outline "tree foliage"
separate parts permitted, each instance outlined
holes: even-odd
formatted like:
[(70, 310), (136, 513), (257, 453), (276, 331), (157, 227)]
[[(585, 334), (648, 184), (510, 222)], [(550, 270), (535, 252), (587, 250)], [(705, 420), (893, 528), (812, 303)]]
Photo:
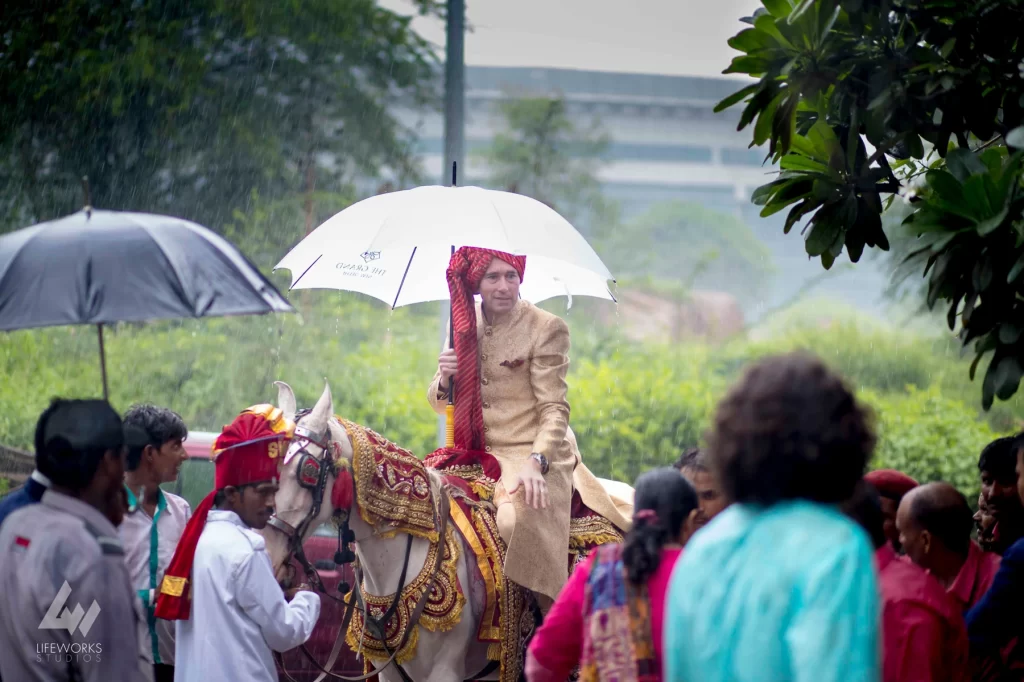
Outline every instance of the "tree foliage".
[[(219, 228), (235, 209), (245, 207), (253, 189), (271, 197), (313, 189), (335, 189), (355, 175), (372, 176), (384, 170), (400, 179), (414, 174), (409, 134), (386, 108), (400, 98), (423, 104), (433, 99), (436, 60), (427, 42), (411, 30), (408, 19), (377, 6), (373, 0), (322, 0), (266, 3), (255, 0), (72, 0), (4, 3), (0, 14), (0, 180), (5, 186), (0, 222), (8, 229), (75, 210), (83, 204), (79, 178), (89, 176), (94, 204), (106, 208), (171, 212)], [(420, 0), (423, 12), (438, 12), (437, 0)]]
[(488, 166), (490, 185), (496, 188), (524, 194), (553, 207), (572, 221), (576, 227), (585, 233), (595, 234), (617, 218), (616, 207), (603, 197), (597, 174), (611, 139), (596, 120), (583, 129), (568, 117), (564, 98), (543, 96), (517, 96), (507, 94), (497, 105), (497, 114), (502, 124), (490, 145), (479, 153), (479, 158)]
[(596, 243), (597, 250), (606, 256), (608, 264), (620, 281), (640, 277), (682, 284), (686, 290), (699, 281), (702, 286), (730, 293), (741, 299), (752, 300), (754, 296), (762, 296), (774, 270), (771, 252), (741, 218), (693, 202), (671, 201), (656, 204), (634, 219), (607, 232)]
[(965, 349), (973, 342), (975, 357), (971, 377), (981, 359), (992, 353), (982, 384), (982, 405), (988, 410), (996, 397), (1004, 401), (1016, 392), (1024, 369), (1024, 208), (1021, 166), (1024, 144), (1024, 6), (1017, 0), (958, 2), (940, 0), (763, 0), (764, 7), (743, 21), (751, 25), (730, 39), (730, 45), (744, 54), (735, 59), (725, 73), (744, 73), (759, 79), (719, 103), (718, 110), (745, 102), (738, 129), (753, 125), (753, 145), (766, 144), (782, 169), (777, 179), (755, 190), (752, 199), (765, 217), (788, 208), (785, 232), (805, 218), (805, 250), (828, 269), (843, 251), (856, 263), (866, 247), (890, 248), (881, 220), (884, 205), (903, 192), (913, 202), (906, 222), (917, 241), (907, 258), (927, 280), (927, 302), (930, 308), (942, 301), (951, 331), (957, 329)]

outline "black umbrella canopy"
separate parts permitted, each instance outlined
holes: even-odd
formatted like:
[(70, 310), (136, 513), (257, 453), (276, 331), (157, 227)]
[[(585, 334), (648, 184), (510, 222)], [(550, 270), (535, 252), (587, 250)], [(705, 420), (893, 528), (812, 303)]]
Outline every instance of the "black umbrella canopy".
[(178, 218), (161, 215), (88, 209), (0, 237), (0, 331), (62, 325), (93, 324), (99, 325), (102, 361), (102, 325), (119, 322), (291, 312), (295, 310), (266, 277), (230, 243), (203, 226)]
[(151, 214), (95, 210), (82, 211), (51, 222), (43, 223), (0, 237), (0, 331), (60, 325), (103, 324), (161, 319), (213, 317), (295, 311), (274, 286), (230, 243), (202, 226), (174, 217)]

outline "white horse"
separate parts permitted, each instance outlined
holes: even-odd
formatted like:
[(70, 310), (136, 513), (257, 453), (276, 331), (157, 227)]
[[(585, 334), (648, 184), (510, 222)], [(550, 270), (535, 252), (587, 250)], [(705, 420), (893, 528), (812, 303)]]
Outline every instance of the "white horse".
[[(275, 571), (291, 559), (296, 535), (300, 545), (322, 524), (330, 520), (336, 512), (330, 498), (337, 471), (353, 468), (354, 446), (344, 425), (333, 416), (333, 400), (328, 386), (311, 412), (299, 416), (295, 438), (285, 458), (276, 505), (275, 519), (263, 532)], [(457, 531), (455, 535), (460, 550), (457, 565), (458, 582), (463, 588), (465, 601), (459, 621), (448, 631), (432, 631), (417, 624), (418, 640), (414, 657), (401, 665), (413, 682), (459, 682), (488, 668), (487, 645), (477, 640), (477, 629), (484, 607), (484, 592), (472, 550)], [(349, 526), (354, 534), (358, 559), (364, 576), (365, 592), (370, 596), (383, 597), (396, 593), (407, 554), (406, 586), (423, 571), (431, 544), (427, 539), (402, 533), (388, 537), (390, 528), (373, 526), (362, 517), (354, 501), (348, 510)], [(325, 477), (319, 489), (322, 500), (314, 499), (318, 491), (300, 484), (300, 464), (309, 457), (316, 461), (305, 464), (324, 467)], [(296, 400), (292, 389), (284, 382), (277, 382), (279, 408), (292, 420), (296, 415)], [(439, 502), (445, 493), (441, 476), (426, 468), (435, 520), (439, 522)], [(384, 682), (400, 682), (402, 678), (393, 664), (378, 673)], [(496, 671), (479, 679), (498, 680)]]

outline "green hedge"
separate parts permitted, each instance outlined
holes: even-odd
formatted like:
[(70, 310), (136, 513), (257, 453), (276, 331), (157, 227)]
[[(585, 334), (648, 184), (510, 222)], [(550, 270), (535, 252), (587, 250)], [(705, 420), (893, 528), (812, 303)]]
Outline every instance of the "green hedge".
[[(699, 444), (719, 398), (748, 361), (764, 355), (800, 348), (810, 349), (846, 376), (878, 414), (880, 440), (875, 466), (896, 466), (923, 480), (948, 479), (969, 494), (976, 489), (976, 458), (984, 443), (1017, 427), (1024, 412), (1019, 398), (999, 405), (990, 414), (979, 411), (977, 385), (966, 382), (966, 365), (944, 339), (841, 320), (826, 324), (793, 322), (753, 340), (738, 339), (720, 348), (695, 343), (675, 346), (631, 344), (612, 333), (598, 331), (575, 307), (568, 316), (574, 335), (570, 382), (571, 420), (586, 463), (598, 475), (631, 482), (644, 469), (673, 462), (682, 448)], [(122, 411), (135, 401), (148, 400), (178, 410), (193, 429), (217, 431), (245, 406), (277, 399), (272, 381), (283, 379), (295, 388), (300, 405), (312, 405), (329, 378), (338, 413), (375, 429), (420, 454), (435, 448), (437, 419), (427, 405), (425, 391), (434, 370), (440, 341), (436, 307), (386, 312), (377, 303), (325, 295), (305, 316), (282, 316), (120, 326), (106, 337), (113, 404)], [(100, 394), (95, 332), (87, 327), (0, 334), (0, 366), (6, 379), (0, 386), (0, 443), (30, 449), (35, 420), (51, 396), (86, 397)]]

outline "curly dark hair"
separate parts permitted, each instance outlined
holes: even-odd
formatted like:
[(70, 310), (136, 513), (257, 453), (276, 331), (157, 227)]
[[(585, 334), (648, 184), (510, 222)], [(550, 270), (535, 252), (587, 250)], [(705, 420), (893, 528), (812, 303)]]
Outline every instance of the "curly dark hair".
[[(623, 562), (629, 581), (635, 585), (645, 584), (660, 564), (662, 547), (679, 537), (686, 519), (698, 505), (696, 492), (687, 480), (674, 468), (663, 467), (641, 474), (635, 484), (633, 526), (624, 539), (622, 551)], [(652, 519), (637, 513), (644, 510), (653, 512)]]
[(704, 472), (708, 471), (706, 457), (702, 451), (696, 447), (685, 449), (673, 465), (676, 470), (680, 471), (687, 469)]
[(126, 465), (127, 471), (135, 471), (139, 466), (142, 454), (147, 444), (158, 449), (171, 440), (185, 440), (188, 435), (188, 430), (182, 418), (172, 410), (148, 404), (139, 404), (131, 406), (124, 416), (125, 425), (132, 426), (145, 431), (149, 442), (129, 448)]
[(815, 356), (802, 352), (764, 358), (751, 365), (719, 404), (708, 437), (707, 453), (713, 472), (720, 481), (727, 499), (733, 502), (770, 505), (789, 499), (805, 499), (825, 503), (835, 503), (849, 498), (864, 472), (876, 442), (870, 411), (859, 403), (842, 379)]
[(855, 484), (855, 488), (851, 497), (841, 503), (840, 510), (861, 526), (867, 533), (875, 550), (882, 547), (887, 541), (884, 529), (885, 518), (881, 506), (881, 497), (877, 489), (865, 480), (862, 479)]

